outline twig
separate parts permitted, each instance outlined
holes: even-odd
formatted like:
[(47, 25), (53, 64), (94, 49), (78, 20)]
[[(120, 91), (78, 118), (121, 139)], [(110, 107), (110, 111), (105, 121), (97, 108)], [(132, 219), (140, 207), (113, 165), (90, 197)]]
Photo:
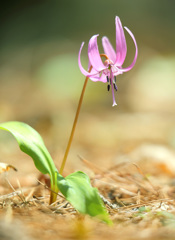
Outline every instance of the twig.
[(116, 204), (113, 204), (108, 201), (103, 195), (99, 194), (100, 197), (104, 203), (105, 204), (106, 204), (113, 209), (119, 208), (120, 207)]
[(21, 191), (17, 191), (4, 195), (0, 196), (0, 200), (3, 200), (14, 197), (15, 196), (19, 196), (20, 193), (21, 195)]

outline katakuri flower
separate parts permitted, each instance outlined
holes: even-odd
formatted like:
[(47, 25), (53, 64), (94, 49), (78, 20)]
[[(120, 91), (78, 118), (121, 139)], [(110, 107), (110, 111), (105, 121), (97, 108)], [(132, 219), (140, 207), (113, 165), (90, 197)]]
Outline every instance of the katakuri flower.
[[(125, 60), (127, 51), (127, 47), (124, 32), (120, 19), (117, 15), (115, 19), (116, 31), (116, 52), (114, 49), (109, 40), (106, 36), (102, 38), (102, 43), (104, 51), (104, 54), (100, 54), (98, 49), (97, 40), (98, 34), (91, 37), (88, 47), (89, 68), (87, 72), (82, 66), (81, 62), (80, 57), (84, 42), (81, 45), (78, 58), (78, 62), (80, 70), (83, 74), (94, 82), (100, 81), (108, 84), (107, 88), (109, 92), (111, 85), (113, 101), (113, 106), (117, 105), (115, 99), (114, 90), (118, 91), (117, 90), (116, 80), (116, 76), (132, 69), (135, 65), (138, 53), (137, 43), (133, 34), (127, 27), (124, 27), (131, 37), (135, 45), (136, 50), (135, 51), (135, 56), (133, 62), (128, 67), (124, 68), (122, 66)], [(103, 63), (101, 57), (105, 57), (106, 59)]]

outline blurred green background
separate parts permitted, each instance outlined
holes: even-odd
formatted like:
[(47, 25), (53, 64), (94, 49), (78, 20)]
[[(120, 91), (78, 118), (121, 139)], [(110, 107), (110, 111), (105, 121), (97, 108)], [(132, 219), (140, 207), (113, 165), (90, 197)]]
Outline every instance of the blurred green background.
[[(89, 81), (77, 130), (71, 155), (74, 159), (77, 153), (81, 153), (95, 160), (101, 152), (103, 158), (113, 158), (118, 150), (123, 151), (127, 143), (133, 144), (142, 141), (164, 142), (174, 146), (175, 92), (175, 2), (170, 0), (88, 0), (66, 0), (62, 1), (56, 0), (23, 0), (19, 1), (5, 1), (1, 7), (0, 28), (0, 122), (14, 120), (25, 121), (37, 129), (45, 138), (52, 154), (59, 159), (64, 151), (71, 127), (84, 78), (78, 67), (77, 58), (81, 43), (85, 41), (82, 58), (83, 65), (86, 67), (88, 63), (87, 54), (87, 47), (90, 37), (95, 34), (99, 34), (98, 44), (101, 51), (101, 37), (107, 35), (115, 47), (115, 15), (119, 16), (124, 26), (128, 27), (135, 35), (139, 50), (138, 60), (134, 68), (129, 72), (118, 76), (117, 80), (118, 90), (116, 94), (117, 107), (112, 108), (112, 96), (103, 83), (96, 83)], [(124, 66), (129, 65), (133, 58), (135, 49), (130, 37), (126, 32), (126, 37), (128, 48), (127, 58)]]

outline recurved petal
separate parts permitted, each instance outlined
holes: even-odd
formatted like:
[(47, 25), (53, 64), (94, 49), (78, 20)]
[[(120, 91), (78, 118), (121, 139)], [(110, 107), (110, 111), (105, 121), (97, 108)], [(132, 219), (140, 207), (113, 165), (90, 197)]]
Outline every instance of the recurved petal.
[[(97, 72), (93, 67), (90, 72), (92, 75), (92, 76), (88, 78), (93, 81), (95, 81), (93, 82), (99, 81), (100, 77), (100, 74), (101, 73)], [(89, 62), (89, 68), (87, 69), (90, 69), (91, 68), (91, 64)]]
[(116, 53), (108, 38), (105, 36), (102, 38), (102, 43), (105, 54), (107, 55), (109, 59), (113, 61), (114, 64), (116, 60)]
[(97, 70), (96, 72), (95, 69), (92, 71), (92, 73), (87, 72), (82, 66), (80, 56), (81, 56), (81, 52), (84, 45), (84, 41), (81, 45), (79, 52), (78, 59), (78, 63), (80, 70), (84, 76), (85, 74), (86, 77), (90, 77), (98, 74)]
[(102, 73), (98, 81), (100, 81), (106, 83), (107, 81), (106, 75), (103, 73)]
[(122, 25), (122, 24), (119, 17), (117, 15), (115, 19), (116, 29), (116, 59), (115, 64), (119, 65), (117, 66), (122, 66), (123, 63), (125, 59), (127, 51), (126, 39), (125, 38), (124, 31)]
[[(102, 72), (103, 73), (99, 73), (93, 76), (92, 76), (88, 78), (94, 82), (99, 82), (97, 81), (106, 83), (107, 81), (106, 75)], [(93, 69), (92, 70), (93, 72)]]
[(130, 35), (135, 45), (136, 51), (135, 52), (135, 56), (133, 61), (131, 65), (130, 65), (126, 68), (122, 68), (121, 71), (126, 72), (132, 69), (134, 66), (136, 62), (138, 54), (138, 49), (136, 41), (134, 36), (132, 32), (126, 27), (125, 28)]
[(89, 42), (88, 49), (88, 54), (89, 60), (93, 67), (96, 71), (100, 72), (106, 68), (103, 63), (101, 59), (100, 54), (98, 49), (97, 40), (98, 35), (93, 35), (95, 36), (92, 36)]

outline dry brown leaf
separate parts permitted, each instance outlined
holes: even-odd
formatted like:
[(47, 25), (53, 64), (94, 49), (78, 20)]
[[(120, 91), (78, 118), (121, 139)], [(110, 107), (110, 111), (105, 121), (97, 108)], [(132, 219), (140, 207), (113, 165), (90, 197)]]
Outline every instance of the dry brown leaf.
[(13, 166), (9, 164), (5, 163), (0, 163), (0, 173), (6, 172), (10, 170), (10, 169), (14, 169), (12, 170), (17, 171), (17, 169)]

